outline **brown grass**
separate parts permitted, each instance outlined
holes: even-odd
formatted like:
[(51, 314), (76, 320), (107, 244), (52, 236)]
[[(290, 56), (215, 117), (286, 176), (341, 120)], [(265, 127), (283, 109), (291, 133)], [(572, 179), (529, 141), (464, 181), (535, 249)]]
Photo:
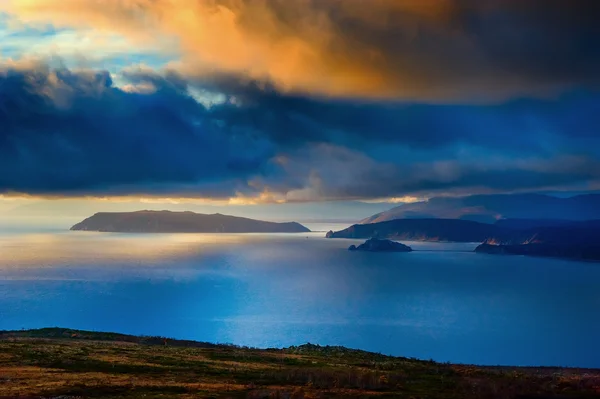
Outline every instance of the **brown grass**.
[(600, 371), (548, 368), (481, 367), (445, 364), (386, 356), (341, 348), (309, 345), (281, 350), (258, 350), (171, 340), (166, 347), (157, 339), (53, 329), (14, 333), (0, 333), (0, 398), (16, 397), (73, 399), (81, 397), (110, 398), (188, 398), (196, 397), (231, 398), (297, 398), (362, 397), (437, 398), (600, 398)]

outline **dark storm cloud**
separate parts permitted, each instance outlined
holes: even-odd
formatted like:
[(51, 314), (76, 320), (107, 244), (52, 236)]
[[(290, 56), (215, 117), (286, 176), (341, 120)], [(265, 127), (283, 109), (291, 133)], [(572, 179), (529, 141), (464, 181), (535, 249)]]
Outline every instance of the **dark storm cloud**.
[(297, 176), (310, 176), (303, 187), (278, 187), (289, 191), (288, 199), (294, 201), (304, 201), (317, 198), (338, 199), (358, 199), (412, 196), (423, 197), (453, 193), (483, 193), (552, 190), (563, 190), (587, 188), (600, 182), (600, 157), (581, 155), (560, 155), (514, 159), (491, 152), (477, 155), (470, 153), (442, 158), (430, 153), (429, 158), (419, 161), (408, 158), (387, 162), (375, 159), (364, 153), (329, 145), (319, 145), (308, 151), (291, 153), (285, 167)]
[[(205, 13), (219, 14), (225, 10), (235, 16), (234, 28), (243, 33), (232, 50), (211, 54), (216, 60), (239, 72), (256, 70), (254, 59), (239, 58), (245, 43), (258, 44), (263, 53), (253, 54), (265, 62), (264, 70), (254, 76), (267, 76), (282, 87), (296, 92), (338, 97), (390, 98), (428, 102), (493, 102), (526, 95), (544, 96), (577, 87), (598, 87), (600, 63), (600, 3), (594, 0), (523, 0), (517, 1), (475, 0), (275, 0), (259, 1), (217, 0), (212, 6), (195, 13), (200, 21)], [(211, 53), (208, 43), (196, 40), (189, 50), (200, 55), (207, 51)], [(180, 34), (183, 40), (194, 39), (193, 33), (182, 30)]]
[(589, 182), (600, 182), (600, 160), (585, 157), (577, 158), (564, 158), (560, 157), (542, 161), (537, 160), (528, 164), (521, 163), (500, 165), (473, 164), (457, 161), (433, 162), (432, 165), (418, 164), (402, 168), (392, 168), (382, 175), (379, 170), (364, 170), (354, 184), (341, 187), (329, 186), (329, 197), (340, 198), (388, 197), (390, 192), (402, 195), (430, 196), (441, 193), (473, 193), (532, 192), (550, 190), (566, 190), (588, 186)]
[[(141, 195), (207, 197), (251, 196), (269, 192), (289, 201), (354, 198), (378, 198), (460, 190), (488, 191), (535, 190), (597, 183), (600, 179), (599, 96), (592, 92), (575, 92), (555, 100), (517, 100), (497, 105), (429, 105), (325, 100), (280, 93), (273, 85), (236, 78), (188, 79), (174, 72), (158, 73), (150, 69), (134, 68), (123, 71), (117, 78), (125, 81), (118, 89), (107, 72), (75, 71), (36, 64), (2, 69), (0, 76), (0, 191), (52, 195)], [(216, 92), (223, 101), (207, 108), (198, 101), (210, 99)]]
[(110, 75), (104, 72), (73, 72), (65, 68), (53, 70), (43, 65), (0, 70), (0, 190), (31, 193), (58, 194), (120, 191), (118, 187), (127, 187), (128, 193), (161, 191), (161, 185), (167, 185), (174, 191), (174, 185), (195, 184), (196, 195), (226, 196), (234, 194), (236, 180), (243, 187), (248, 176), (259, 173), (272, 154), (271, 148), (264, 142), (228, 136), (206, 116), (206, 109), (187, 94), (185, 81), (175, 75), (159, 76), (155, 74), (133, 79), (133, 83), (151, 85), (152, 93), (127, 92), (114, 87)]
[(226, 94), (236, 105), (229, 101), (213, 107), (211, 113), (213, 117), (226, 121), (230, 128), (253, 129), (283, 146), (292, 146), (307, 143), (333, 143), (365, 150), (373, 144), (398, 144), (421, 149), (438, 149), (459, 144), (463, 144), (495, 149), (501, 148), (509, 153), (529, 154), (549, 151), (548, 139), (576, 143), (580, 139), (600, 137), (600, 93), (593, 91), (574, 91), (552, 99), (517, 99), (498, 104), (461, 105), (457, 104), (437, 105), (414, 103), (382, 102), (363, 102), (347, 100), (320, 99), (278, 92), (273, 84), (267, 82), (245, 81), (229, 76), (197, 81), (201, 85)]

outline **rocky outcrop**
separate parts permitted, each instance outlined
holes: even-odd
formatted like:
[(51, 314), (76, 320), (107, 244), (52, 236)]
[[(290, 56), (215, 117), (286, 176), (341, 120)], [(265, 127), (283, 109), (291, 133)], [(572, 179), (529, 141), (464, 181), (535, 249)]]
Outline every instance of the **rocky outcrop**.
[(347, 250), (354, 251), (381, 252), (411, 252), (412, 248), (401, 243), (385, 239), (371, 238), (364, 243), (357, 246), (351, 245)]

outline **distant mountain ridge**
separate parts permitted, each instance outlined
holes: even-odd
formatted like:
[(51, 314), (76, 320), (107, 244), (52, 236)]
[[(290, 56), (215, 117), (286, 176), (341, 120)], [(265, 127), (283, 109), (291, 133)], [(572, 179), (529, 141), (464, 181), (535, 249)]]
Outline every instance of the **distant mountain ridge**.
[(549, 221), (541, 220), (539, 225), (531, 225), (534, 220), (525, 220), (522, 224), (516, 219), (508, 220), (504, 223), (489, 224), (457, 219), (397, 219), (389, 221), (370, 224), (356, 224), (340, 231), (327, 233), (327, 238), (369, 238), (374, 237), (401, 240), (467, 242), (483, 242), (491, 244), (517, 245), (531, 243), (600, 245), (600, 220), (570, 222), (560, 221), (553, 225)]
[(542, 227), (564, 226), (569, 224), (578, 223), (572, 220), (550, 219), (500, 219), (494, 223), (494, 225), (505, 228), (519, 230), (524, 230)]
[(97, 213), (81, 222), (74, 225), (70, 230), (109, 232), (154, 233), (294, 233), (311, 232), (307, 227), (295, 222), (277, 223), (219, 214), (202, 214), (191, 212), (151, 211), (145, 210), (133, 212), (105, 212)]
[(365, 239), (373, 237), (397, 240), (426, 241), (476, 242), (481, 242), (496, 235), (500, 232), (505, 233), (504, 229), (494, 225), (465, 220), (451, 219), (398, 219), (370, 224), (356, 224), (338, 232), (331, 232), (327, 233), (327, 238), (356, 238)]
[(435, 197), (423, 202), (404, 204), (361, 220), (359, 224), (377, 223), (397, 219), (460, 219), (488, 223), (493, 223), (500, 219), (547, 219), (579, 221), (583, 220), (600, 219), (600, 194), (589, 194), (563, 198), (538, 194), (505, 194), (501, 195), (477, 195), (462, 197)]

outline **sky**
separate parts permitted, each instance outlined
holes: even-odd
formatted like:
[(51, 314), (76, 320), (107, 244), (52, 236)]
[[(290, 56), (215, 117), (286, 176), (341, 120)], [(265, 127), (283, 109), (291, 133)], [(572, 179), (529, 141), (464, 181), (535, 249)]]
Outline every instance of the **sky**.
[(0, 0), (0, 212), (37, 208), (129, 209), (155, 207), (265, 216), (300, 215), (305, 218), (362, 218), (396, 204), (443, 195), (534, 192), (579, 193), (600, 190), (600, 2), (593, 0), (461, 0)]

